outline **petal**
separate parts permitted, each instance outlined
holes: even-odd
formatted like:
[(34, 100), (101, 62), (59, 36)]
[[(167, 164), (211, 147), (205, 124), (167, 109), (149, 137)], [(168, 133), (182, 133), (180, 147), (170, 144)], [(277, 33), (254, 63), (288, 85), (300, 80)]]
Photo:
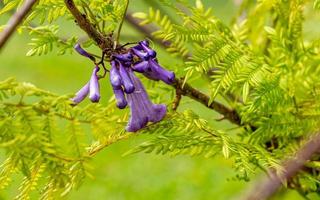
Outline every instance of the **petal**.
[(97, 73), (99, 71), (99, 67), (97, 65), (94, 69), (90, 79), (89, 90), (89, 97), (92, 102), (99, 102), (100, 98), (100, 92), (99, 79)]
[(148, 46), (150, 45), (146, 45), (146, 43), (142, 41), (143, 42), (139, 42), (139, 44), (145, 52), (149, 53), (148, 54), (151, 58), (155, 58), (157, 54), (156, 51), (155, 51)]
[[(133, 92), (135, 88), (131, 80), (128, 75), (127, 71), (123, 65), (122, 63), (118, 62), (119, 66), (119, 71), (122, 82), (123, 88), (124, 86), (124, 91), (128, 94)], [(128, 67), (127, 69), (129, 69)]]
[(148, 60), (149, 58), (149, 54), (145, 52), (144, 52), (142, 48), (132, 47), (131, 49), (132, 53), (136, 55), (138, 57), (143, 60)]
[(166, 83), (168, 84), (172, 84), (173, 83), (175, 79), (175, 75), (174, 73), (163, 68), (154, 60), (150, 59), (148, 62), (151, 70), (149, 71), (144, 72), (144, 75), (148, 78), (154, 80), (161, 80)]
[(148, 71), (149, 71), (151, 70), (149, 66), (149, 62), (147, 61), (141, 61), (141, 62), (134, 64), (132, 67), (133, 70), (141, 73)]
[(162, 104), (154, 104), (153, 107), (153, 109), (155, 113), (156, 114), (151, 116), (153, 117), (148, 120), (151, 122), (158, 122), (162, 120), (166, 114), (167, 108), (166, 110), (166, 105)]
[(149, 47), (149, 41), (147, 40), (143, 40), (139, 43), (141, 43), (146, 46)]
[(129, 51), (128, 53), (120, 54), (116, 54), (112, 55), (112, 56), (121, 62), (132, 62), (133, 58), (133, 56)]
[(81, 88), (76, 94), (74, 98), (70, 99), (76, 104), (77, 104), (84, 100), (87, 95), (88, 95), (89, 91), (89, 82)]
[(81, 55), (86, 57), (95, 62), (95, 57), (93, 56), (89, 53), (83, 49), (82, 48), (80, 45), (80, 44), (77, 43), (74, 47), (75, 50)]
[(117, 103), (117, 107), (121, 109), (125, 108), (127, 106), (127, 102), (125, 98), (124, 93), (122, 89), (123, 88), (117, 89), (113, 87), (113, 92), (114, 92)]
[(110, 80), (111, 84), (114, 88), (119, 89), (121, 88), (121, 78), (119, 73), (119, 69), (118, 71), (116, 64), (116, 61), (111, 61), (110, 77)]
[(148, 122), (157, 122), (161, 120), (162, 120), (166, 113), (166, 106), (162, 104), (153, 104), (150, 100), (141, 82), (134, 74), (131, 69), (130, 70), (129, 68), (128, 73), (135, 87), (136, 88), (134, 92), (130, 94), (127, 94), (128, 104), (130, 108), (131, 112), (130, 113), (130, 119), (127, 125), (126, 130), (130, 132), (135, 132), (142, 128), (146, 126)]

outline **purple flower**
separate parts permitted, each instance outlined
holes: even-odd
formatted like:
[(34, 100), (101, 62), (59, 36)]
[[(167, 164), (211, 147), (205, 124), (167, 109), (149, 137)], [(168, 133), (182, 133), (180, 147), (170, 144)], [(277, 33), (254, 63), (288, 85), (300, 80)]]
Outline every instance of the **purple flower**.
[(117, 107), (120, 109), (122, 109), (126, 107), (127, 105), (127, 101), (126, 101), (124, 93), (122, 88), (118, 89), (117, 89), (113, 87), (113, 91), (117, 102)]
[(150, 70), (145, 71), (143, 74), (148, 78), (154, 80), (161, 80), (166, 83), (168, 84), (172, 84), (173, 83), (175, 79), (175, 75), (173, 72), (166, 70), (159, 65), (154, 59), (150, 59), (148, 62), (150, 69)]
[(140, 45), (138, 45), (136, 46), (131, 48), (132, 53), (134, 54), (142, 60), (148, 60), (149, 58), (149, 54), (147, 52), (143, 52), (143, 50)]
[(122, 82), (121, 78), (119, 74), (119, 70), (118, 70), (116, 65), (116, 61), (112, 60), (111, 63), (110, 76), (110, 80), (112, 87), (116, 89), (120, 89), (122, 84)]
[(127, 102), (125, 98), (123, 90), (121, 86), (122, 82), (122, 80), (119, 74), (119, 70), (117, 68), (116, 61), (112, 60), (114, 61), (111, 61), (110, 78), (110, 80), (117, 103), (117, 107), (121, 109), (125, 108), (127, 104)]
[(99, 72), (99, 68), (100, 67), (96, 66), (93, 71), (90, 79), (89, 88), (89, 97), (92, 102), (99, 102), (100, 98), (100, 93), (99, 78), (97, 74), (98, 70)]
[[(149, 42), (145, 40), (131, 48), (129, 52), (125, 53), (115, 54), (111, 55), (110, 81), (115, 97), (118, 108), (122, 109), (129, 105), (130, 109), (130, 118), (125, 130), (131, 132), (135, 132), (146, 126), (150, 122), (158, 122), (163, 119), (166, 114), (166, 106), (163, 104), (153, 104), (150, 100), (147, 93), (140, 80), (135, 76), (134, 71), (141, 73), (148, 78), (157, 81), (161, 80), (168, 84), (172, 84), (176, 78), (174, 73), (163, 68), (159, 65), (156, 57), (156, 53), (153, 49), (149, 47)], [(100, 92), (99, 79), (102, 78), (98, 76), (99, 66), (95, 66), (92, 73), (89, 81), (85, 86), (80, 89), (72, 100), (77, 104), (88, 96), (92, 102), (99, 102), (100, 98)], [(94, 61), (96, 61), (92, 54), (86, 52), (79, 44), (75, 44), (75, 48), (78, 53)], [(135, 62), (137, 58), (139, 62)]]
[(149, 61), (146, 61), (144, 60), (140, 62), (133, 65), (132, 68), (133, 70), (139, 72), (139, 73), (143, 73), (147, 71), (150, 71), (151, 69), (149, 65)]
[(144, 41), (139, 42), (139, 44), (131, 48), (132, 53), (134, 54), (141, 59), (141, 61), (136, 63), (132, 66), (132, 69), (137, 72), (142, 73), (148, 78), (152, 80), (158, 81), (161, 80), (166, 83), (168, 84), (172, 84), (173, 83), (175, 79), (175, 75), (173, 72), (166, 70), (159, 65), (156, 58), (156, 52), (152, 49), (149, 46), (149, 42), (146, 40), (142, 40)]
[(159, 81), (157, 80), (161, 80), (164, 82), (168, 84), (172, 84), (173, 83), (175, 79), (175, 75), (173, 72), (166, 70), (159, 65), (154, 59), (150, 59), (147, 61), (142, 61), (132, 66), (133, 70), (138, 72), (143, 73), (143, 75), (152, 80)]
[(89, 53), (83, 49), (81, 48), (80, 44), (77, 43), (74, 47), (75, 50), (81, 55), (86, 57), (95, 62), (95, 57), (93, 56)]
[(149, 41), (147, 40), (143, 40), (139, 42), (146, 46), (149, 47)]
[(127, 98), (129, 107), (131, 108), (130, 119), (127, 125), (126, 130), (129, 132), (135, 132), (142, 128), (146, 126), (148, 122), (157, 122), (161, 120), (162, 120), (166, 113), (166, 106), (162, 104), (154, 104), (150, 101), (148, 96), (140, 80), (134, 75), (133, 71), (129, 68), (127, 69), (128, 73), (128, 74), (132, 81), (135, 87), (135, 91), (131, 94), (127, 94)]
[(139, 43), (139, 44), (146, 53), (148, 53), (148, 54), (151, 58), (155, 58), (157, 54), (156, 53), (153, 49), (149, 48), (149, 43), (145, 40), (140, 42)]
[(81, 88), (76, 94), (74, 98), (70, 99), (76, 104), (77, 104), (84, 100), (87, 95), (88, 95), (89, 91), (89, 82)]
[(133, 61), (133, 57), (131, 53), (129, 51), (128, 53), (122, 54), (114, 54), (113, 57), (117, 59), (117, 60), (125, 63), (127, 62), (131, 62)]
[(121, 62), (117, 62), (119, 67), (119, 72), (122, 82), (123, 88), (124, 86), (124, 91), (128, 94), (133, 92), (135, 89), (134, 85), (133, 85), (132, 81), (129, 76), (126, 69), (124, 68), (128, 68), (130, 67), (125, 67)]

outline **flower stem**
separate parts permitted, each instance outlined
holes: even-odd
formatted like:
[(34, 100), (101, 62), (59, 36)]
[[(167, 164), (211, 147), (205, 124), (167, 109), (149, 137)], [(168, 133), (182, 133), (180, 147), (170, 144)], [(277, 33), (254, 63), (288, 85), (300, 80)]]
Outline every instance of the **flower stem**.
[(123, 14), (119, 27), (117, 33), (116, 39), (116, 43), (114, 47), (115, 49), (117, 46), (117, 44), (119, 44), (120, 35), (123, 23), (125, 19), (126, 14), (128, 9), (129, 4), (129, 0), (126, 0), (126, 6), (124, 11)]

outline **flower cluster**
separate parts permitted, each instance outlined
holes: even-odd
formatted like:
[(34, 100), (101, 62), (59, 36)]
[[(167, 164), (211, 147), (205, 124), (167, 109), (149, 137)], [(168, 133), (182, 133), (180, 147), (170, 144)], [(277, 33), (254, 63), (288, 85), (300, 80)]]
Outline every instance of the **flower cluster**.
[[(127, 125), (126, 130), (130, 132), (135, 132), (146, 126), (148, 122), (157, 122), (163, 119), (166, 113), (166, 106), (163, 104), (153, 104), (150, 100), (144, 86), (134, 72), (142, 73), (146, 77), (152, 80), (158, 81), (160, 80), (168, 84), (172, 84), (175, 79), (175, 74), (161, 67), (158, 62), (156, 57), (156, 53), (149, 45), (148, 41), (145, 40), (140, 42), (135, 46), (131, 47), (126, 53), (118, 54), (113, 54), (111, 57), (110, 80), (117, 103), (117, 107), (121, 109), (125, 108), (128, 105), (131, 111), (129, 121)], [(89, 97), (92, 102), (98, 102), (100, 98), (99, 89), (99, 77), (97, 74), (99, 70), (98, 64), (96, 65), (89, 81), (83, 88), (82, 87), (73, 99), (73, 103), (80, 103), (89, 93)], [(76, 45), (75, 48), (77, 52), (95, 62), (95, 58), (89, 53), (82, 49), (80, 45)]]

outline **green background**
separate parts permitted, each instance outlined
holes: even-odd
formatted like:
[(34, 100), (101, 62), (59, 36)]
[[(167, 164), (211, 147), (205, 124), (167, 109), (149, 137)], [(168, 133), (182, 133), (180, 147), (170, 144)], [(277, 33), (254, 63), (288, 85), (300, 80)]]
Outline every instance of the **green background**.
[[(220, 157), (212, 159), (205, 159), (201, 157), (180, 156), (174, 157), (160, 155), (138, 154), (125, 157), (120, 156), (139, 142), (139, 138), (133, 138), (129, 141), (119, 142), (100, 152), (92, 161), (94, 179), (86, 179), (83, 185), (69, 195), (68, 199), (138, 199), (179, 199), (183, 200), (194, 199), (238, 199), (248, 186), (252, 185), (255, 181), (248, 183), (235, 180), (235, 174), (232, 168), (232, 163)], [(26, 57), (25, 55), (29, 48), (30, 37), (26, 34), (15, 34), (0, 54), (0, 81), (9, 77), (16, 77), (18, 81), (30, 82), (41, 88), (60, 94), (70, 94), (75, 92), (86, 82), (91, 71), (91, 62), (75, 53), (58, 56), (55, 52), (39, 57)], [(228, 24), (232, 16), (236, 11), (232, 1), (206, 0), (205, 5), (213, 7), (215, 15)], [(217, 114), (198, 103), (184, 97), (185, 104), (179, 109), (190, 108), (209, 121), (213, 121)], [(69, 36), (73, 33), (83, 34), (72, 22), (58, 21), (61, 25), (60, 34)], [(0, 191), (0, 199), (11, 199), (17, 192), (18, 177), (6, 191)], [(123, 37), (127, 40), (135, 41), (143, 38), (126, 24), (123, 30)], [(285, 190), (279, 193), (274, 199), (303, 199), (294, 191)], [(133, 11), (147, 11), (147, 6), (140, 0), (132, 0), (129, 9)], [(173, 62), (171, 57), (162, 50), (158, 54), (161, 59), (160, 62), (166, 66)], [(103, 95), (108, 98), (102, 98), (102, 103), (106, 104), (111, 92), (108, 84), (102, 84)], [(316, 30), (313, 22), (308, 22), (306, 28), (306, 35), (311, 36), (315, 34)], [(8, 18), (1, 18), (0, 23), (4, 24)], [(98, 52), (98, 48), (91, 48), (93, 52)], [(201, 82), (197, 87), (201, 88)]]

